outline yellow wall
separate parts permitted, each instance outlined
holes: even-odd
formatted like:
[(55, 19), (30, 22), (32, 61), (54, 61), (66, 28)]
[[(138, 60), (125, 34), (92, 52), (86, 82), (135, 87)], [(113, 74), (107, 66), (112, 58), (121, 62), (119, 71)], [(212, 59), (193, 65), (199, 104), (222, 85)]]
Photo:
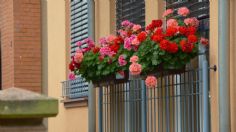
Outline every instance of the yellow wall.
[(235, 62), (236, 58), (236, 37), (235, 39), (236, 33), (236, 7), (236, 2), (235, 0), (231, 0), (230, 7), (231, 5), (230, 14), (230, 19), (231, 17), (230, 26), (232, 27), (230, 31), (231, 36), (229, 37), (231, 38), (230, 41), (230, 100), (231, 102), (230, 101), (231, 110), (230, 108), (231, 114), (231, 132), (236, 132), (236, 102), (235, 104), (236, 96), (236, 60)]
[[(43, 87), (44, 91), (48, 91), (48, 95), (57, 99), (62, 100), (61, 95), (62, 95), (61, 88), (61, 81), (66, 80), (67, 75), (66, 72), (66, 66), (67, 68), (66, 60), (67, 46), (70, 46), (66, 42), (66, 38), (65, 15), (65, 0), (42, 0), (42, 5), (43, 11), (42, 9), (43, 18), (42, 16), (43, 30)], [(58, 116), (54, 118), (50, 118), (48, 121), (48, 128), (49, 132), (87, 132), (88, 119), (87, 116), (87, 107), (83, 107), (67, 109), (64, 108), (63, 103), (59, 103), (59, 112)]]
[[(213, 1), (215, 2), (210, 2), (210, 37), (209, 35), (210, 41), (210, 53), (209, 57), (210, 61), (210, 66), (217, 65), (218, 68), (218, 65), (218, 26), (218, 0)], [(211, 100), (210, 98), (211, 103), (210, 108), (211, 106), (211, 124), (212, 132), (218, 132), (219, 130), (219, 110), (218, 91), (218, 71), (215, 72), (211, 71), (210, 74), (210, 88)]]

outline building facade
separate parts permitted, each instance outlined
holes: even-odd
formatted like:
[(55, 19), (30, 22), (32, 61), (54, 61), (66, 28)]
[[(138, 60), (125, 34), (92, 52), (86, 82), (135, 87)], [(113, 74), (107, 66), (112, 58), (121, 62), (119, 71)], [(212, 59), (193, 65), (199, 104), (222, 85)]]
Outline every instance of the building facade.
[[(236, 69), (236, 64), (235, 60), (236, 56), (236, 41), (235, 37), (236, 27), (236, 17), (235, 13), (236, 7), (236, 2), (233, 0), (211, 0), (207, 1), (201, 0), (194, 0), (189, 2), (174, 0), (165, 2), (162, 0), (136, 0), (132, 1), (112, 0), (6, 0), (0, 0), (0, 10), (1, 66), (1, 88), (4, 89), (15, 86), (42, 93), (60, 100), (59, 107), (59, 113), (57, 117), (49, 119), (45, 122), (48, 127), (48, 132), (92, 132), (94, 130), (99, 131), (99, 92), (97, 87), (92, 90), (85, 89), (91, 85), (80, 80), (79, 83), (83, 83), (84, 91), (76, 91), (78, 86), (78, 82), (73, 82), (74, 89), (71, 89), (72, 84), (68, 81), (67, 91), (62, 89), (63, 84), (68, 80), (70, 58), (76, 47), (74, 43), (87, 37), (93, 37), (97, 43), (99, 38), (111, 34), (116, 34), (116, 28), (119, 27), (119, 22), (126, 19), (136, 22), (142, 25), (146, 25), (154, 19), (162, 19), (162, 14), (166, 7), (171, 7), (175, 9), (176, 5), (190, 6), (189, 3), (203, 2), (207, 2), (209, 7), (208, 15), (208, 24), (209, 30), (207, 34), (210, 42), (208, 55), (210, 67), (216, 65), (217, 71), (209, 71), (209, 103), (210, 127), (212, 132), (223, 132), (227, 129), (231, 132), (236, 131), (236, 105), (234, 101), (236, 98)], [(93, 96), (92, 107), (88, 102), (92, 100), (89, 96)], [(225, 42), (225, 47), (221, 45)], [(174, 129), (169, 130), (174, 132)]]
[[(88, 122), (88, 107), (78, 107), (66, 109), (62, 102), (60, 111), (64, 111), (56, 118), (49, 121), (49, 131), (72, 131), (87, 131), (89, 125)], [(95, 35), (95, 41), (97, 42), (100, 37), (105, 36), (110, 34), (114, 34), (117, 26), (116, 22), (117, 18), (117, 14), (116, 5), (118, 1), (106, 0), (96, 0), (94, 1)], [(60, 10), (61, 13), (57, 17), (54, 13), (59, 11), (53, 8), (58, 8), (60, 7), (55, 5), (52, 1), (51, 8), (49, 3), (47, 7), (48, 11), (52, 9), (50, 18), (50, 12), (48, 12), (48, 22), (50, 22), (50, 19), (53, 25), (57, 30), (59, 26), (63, 32), (59, 32), (56, 30), (48, 30), (47, 33), (51, 33), (55, 36), (51, 37), (49, 35), (48, 40), (52, 40), (55, 44), (56, 43), (60, 44), (60, 48), (61, 52), (68, 51), (71, 49), (68, 49), (70, 42), (70, 32), (68, 24), (71, 19), (67, 16), (71, 11), (68, 11), (68, 1), (62, 1), (55, 3), (60, 5), (62, 10)], [(230, 114), (229, 124), (225, 124), (230, 126), (231, 131), (235, 131), (235, 106), (233, 102), (235, 93), (234, 83), (235, 77), (235, 69), (234, 71), (235, 64), (234, 60), (235, 56), (234, 52), (235, 46), (234, 34), (235, 26), (235, 16), (234, 12), (236, 3), (232, 0), (230, 3), (230, 9), (228, 13), (229, 17), (230, 30), (228, 32), (229, 45), (228, 52), (228, 58), (229, 79), (227, 80), (229, 85), (226, 89), (230, 90), (230, 96), (227, 97), (230, 105), (228, 111)], [(209, 38), (210, 42), (209, 51), (209, 65), (211, 66), (216, 65), (218, 69), (221, 68), (219, 61), (219, 52), (220, 50), (218, 45), (219, 43), (218, 37), (219, 31), (219, 7), (218, 0), (213, 1), (209, 0)], [(210, 71), (210, 79), (209, 77), (210, 85), (210, 111), (211, 131), (215, 132), (220, 131), (220, 123), (223, 119), (220, 118), (220, 111), (219, 76), (219, 69), (215, 72)], [(60, 84), (58, 83), (51, 83), (57, 78), (57, 82), (67, 79), (66, 75), (68, 74), (67, 67), (68, 63), (68, 59), (70, 55), (66, 52), (60, 56), (57, 53), (60, 51), (54, 51), (56, 55), (52, 55), (52, 61), (58, 60), (57, 65), (61, 66), (60, 70), (53, 67), (55, 63), (51, 65), (52, 69), (48, 70), (52, 80), (48, 79), (48, 85), (52, 85), (49, 89), (49, 95), (58, 96), (62, 95), (59, 90)], [(165, 2), (157, 0), (145, 0), (145, 15), (144, 19), (146, 24), (151, 22), (151, 20), (155, 19), (162, 18), (162, 13), (165, 9)], [(54, 22), (56, 17), (56, 21), (65, 22), (57, 27)], [(96, 120), (98, 119), (98, 103), (96, 103)], [(96, 88), (96, 102), (98, 102), (98, 91)], [(96, 121), (96, 127), (98, 132), (99, 121)], [(53, 45), (51, 50), (53, 53), (54, 47)], [(58, 74), (53, 75), (53, 71)], [(57, 125), (61, 127), (53, 127)], [(60, 37), (56, 37), (56, 34)], [(62, 77), (59, 79), (59, 75)], [(62, 63), (64, 65), (59, 65)], [(50, 28), (50, 25), (47, 26)], [(57, 60), (55, 56), (58, 58)], [(85, 115), (87, 116), (80, 116)]]

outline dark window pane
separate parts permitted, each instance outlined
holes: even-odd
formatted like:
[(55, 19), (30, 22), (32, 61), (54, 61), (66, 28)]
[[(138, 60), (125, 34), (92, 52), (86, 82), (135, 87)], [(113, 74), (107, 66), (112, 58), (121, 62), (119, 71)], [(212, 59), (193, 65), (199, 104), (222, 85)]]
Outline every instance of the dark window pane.
[(119, 28), (122, 21), (127, 20), (128, 20), (136, 24), (139, 24), (144, 27), (145, 25), (145, 1), (143, 0), (116, 0), (116, 22), (117, 28)]

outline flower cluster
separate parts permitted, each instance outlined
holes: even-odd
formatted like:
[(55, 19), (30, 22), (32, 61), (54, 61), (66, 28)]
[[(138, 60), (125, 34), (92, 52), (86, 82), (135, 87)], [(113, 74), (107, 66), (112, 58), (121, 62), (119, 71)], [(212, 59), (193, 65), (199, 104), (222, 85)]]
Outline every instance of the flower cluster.
[[(128, 70), (131, 75), (146, 75), (162, 65), (163, 69), (176, 68), (174, 69), (183, 68), (193, 58), (198, 55), (198, 45), (201, 44), (205, 46), (209, 44), (208, 39), (198, 36), (198, 31), (199, 21), (194, 17), (188, 17), (190, 11), (187, 7), (182, 7), (177, 10), (177, 14), (180, 16), (180, 20), (173, 17), (175, 10), (167, 9), (163, 14), (163, 16), (166, 21), (158, 20), (153, 20), (150, 24), (145, 27), (141, 27), (141, 25), (133, 23), (127, 20), (123, 21), (121, 24), (121, 29), (117, 30), (117, 35), (111, 35), (99, 39), (98, 44), (95, 44), (90, 38), (77, 42), (78, 48), (75, 54), (71, 59), (71, 62), (69, 68), (71, 72), (69, 76), (72, 80), (76, 75), (80, 74), (89, 81), (95, 81), (112, 74), (123, 73)], [(148, 88), (155, 88), (157, 84), (157, 79), (153, 76), (148, 76), (145, 82)], [(166, 22), (166, 24), (162, 23)]]
[(148, 76), (145, 81), (147, 88), (156, 88), (157, 86), (157, 80), (155, 76)]
[(138, 60), (139, 60), (138, 56), (132, 56), (130, 59), (131, 64), (129, 68), (129, 70), (132, 76), (133, 75), (139, 75), (141, 73), (142, 69), (142, 65), (138, 64)]

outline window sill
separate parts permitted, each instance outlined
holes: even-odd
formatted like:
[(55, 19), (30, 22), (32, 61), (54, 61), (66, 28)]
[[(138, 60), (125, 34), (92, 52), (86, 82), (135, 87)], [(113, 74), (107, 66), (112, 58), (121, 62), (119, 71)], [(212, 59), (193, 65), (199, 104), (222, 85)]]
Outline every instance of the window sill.
[(74, 99), (66, 99), (61, 101), (63, 104), (64, 102), (64, 107), (67, 108), (83, 107), (87, 107), (88, 105), (88, 98), (86, 97), (82, 98)]

